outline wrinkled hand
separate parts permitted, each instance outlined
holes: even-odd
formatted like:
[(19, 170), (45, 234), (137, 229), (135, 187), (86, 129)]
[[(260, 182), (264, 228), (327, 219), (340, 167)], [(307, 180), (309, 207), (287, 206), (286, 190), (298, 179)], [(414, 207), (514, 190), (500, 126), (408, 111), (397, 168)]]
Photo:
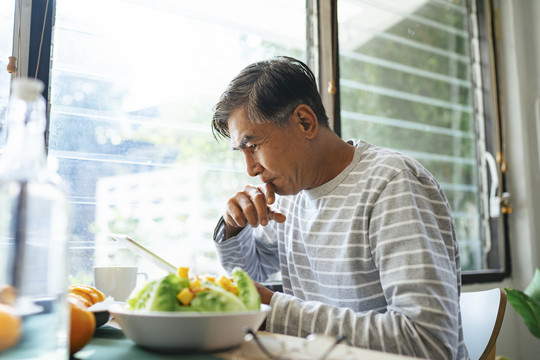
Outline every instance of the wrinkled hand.
[(226, 227), (226, 232), (225, 237), (228, 238), (238, 234), (243, 228), (249, 224), (253, 227), (260, 225), (265, 226), (272, 220), (281, 223), (286, 220), (286, 216), (279, 212), (272, 210), (269, 206), (275, 202), (275, 191), (272, 185), (267, 183), (258, 186), (246, 185), (243, 191), (237, 192), (233, 197), (228, 200), (226, 209), (223, 216)]

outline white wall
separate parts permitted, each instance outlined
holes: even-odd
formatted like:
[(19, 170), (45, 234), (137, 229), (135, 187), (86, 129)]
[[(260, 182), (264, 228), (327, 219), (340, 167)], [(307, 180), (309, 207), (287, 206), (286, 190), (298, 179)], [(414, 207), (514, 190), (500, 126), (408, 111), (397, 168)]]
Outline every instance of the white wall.
[[(540, 118), (536, 119), (535, 106), (540, 113), (540, 0), (495, 0), (496, 13), (501, 23), (496, 41), (501, 61), (500, 74), (502, 101), (502, 114), (505, 120), (505, 124), (508, 171), (506, 176), (508, 188), (512, 198), (513, 210), (509, 220), (509, 232), (511, 244), (512, 276), (500, 283), (466, 286), (465, 291), (496, 287), (506, 287), (523, 289), (531, 279), (534, 269), (540, 266), (540, 149), (538, 140), (540, 135)], [(540, 359), (540, 340), (532, 336), (513, 308), (508, 303), (502, 329), (497, 344), (497, 355), (503, 355), (515, 360)]]

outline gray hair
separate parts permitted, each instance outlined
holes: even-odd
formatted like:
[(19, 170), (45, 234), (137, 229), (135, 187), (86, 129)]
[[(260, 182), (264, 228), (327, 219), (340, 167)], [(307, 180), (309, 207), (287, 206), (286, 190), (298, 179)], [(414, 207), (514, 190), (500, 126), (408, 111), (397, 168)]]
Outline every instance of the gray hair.
[(290, 57), (280, 56), (254, 63), (246, 67), (231, 81), (215, 106), (212, 122), (212, 130), (215, 137), (231, 138), (228, 127), (228, 120), (231, 113), (238, 109), (244, 108), (247, 116), (253, 123), (270, 123), (280, 127), (286, 127), (290, 116), (298, 105), (304, 104), (310, 107), (317, 117), (318, 124), (329, 128), (328, 119), (318, 89), (315, 77), (307, 65), (300, 61)]

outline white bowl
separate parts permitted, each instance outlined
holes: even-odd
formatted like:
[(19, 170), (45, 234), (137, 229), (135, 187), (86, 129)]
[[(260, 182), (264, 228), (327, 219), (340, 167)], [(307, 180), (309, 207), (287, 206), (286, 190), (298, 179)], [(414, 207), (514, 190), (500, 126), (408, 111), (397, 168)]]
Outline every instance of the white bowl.
[(154, 351), (171, 353), (182, 352), (207, 352), (221, 350), (238, 345), (244, 341), (246, 327), (256, 331), (263, 322), (271, 308), (267, 305), (261, 305), (260, 311), (256, 311), (229, 313), (166, 312), (144, 312), (128, 310), (120, 304), (114, 304), (109, 307), (109, 311), (120, 325), (125, 335), (141, 347)]

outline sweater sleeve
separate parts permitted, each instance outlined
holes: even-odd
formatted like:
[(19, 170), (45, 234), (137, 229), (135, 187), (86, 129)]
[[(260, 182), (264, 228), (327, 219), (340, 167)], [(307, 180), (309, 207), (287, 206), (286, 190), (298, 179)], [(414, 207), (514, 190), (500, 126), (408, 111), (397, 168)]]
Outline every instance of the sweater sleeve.
[[(237, 266), (245, 270), (253, 280), (260, 282), (266, 281), (271, 276), (279, 271), (279, 266), (278, 245), (274, 238), (269, 234), (263, 235), (263, 232), (259, 231), (255, 232), (251, 226), (246, 226), (240, 233), (224, 241), (218, 237), (223, 237), (223, 230), (218, 228), (216, 229), (214, 238), (218, 255), (224, 269), (229, 273)], [(265, 230), (271, 231), (268, 225)]]
[(311, 333), (321, 333), (333, 335), (344, 335), (356, 346), (424, 358), (447, 359), (463, 359), (468, 357), (460, 341), (461, 322), (459, 312), (460, 273), (459, 260), (454, 234), (453, 220), (445, 197), (438, 185), (430, 178), (419, 177), (407, 170), (398, 174), (379, 192), (370, 209), (369, 240), (373, 260), (378, 270), (383, 294), (387, 304), (386, 309), (361, 312), (355, 312), (349, 308), (341, 308), (314, 301), (304, 301), (290, 295), (276, 293), (271, 300), (272, 311), (266, 322), (266, 330), (298, 336), (306, 336)]

